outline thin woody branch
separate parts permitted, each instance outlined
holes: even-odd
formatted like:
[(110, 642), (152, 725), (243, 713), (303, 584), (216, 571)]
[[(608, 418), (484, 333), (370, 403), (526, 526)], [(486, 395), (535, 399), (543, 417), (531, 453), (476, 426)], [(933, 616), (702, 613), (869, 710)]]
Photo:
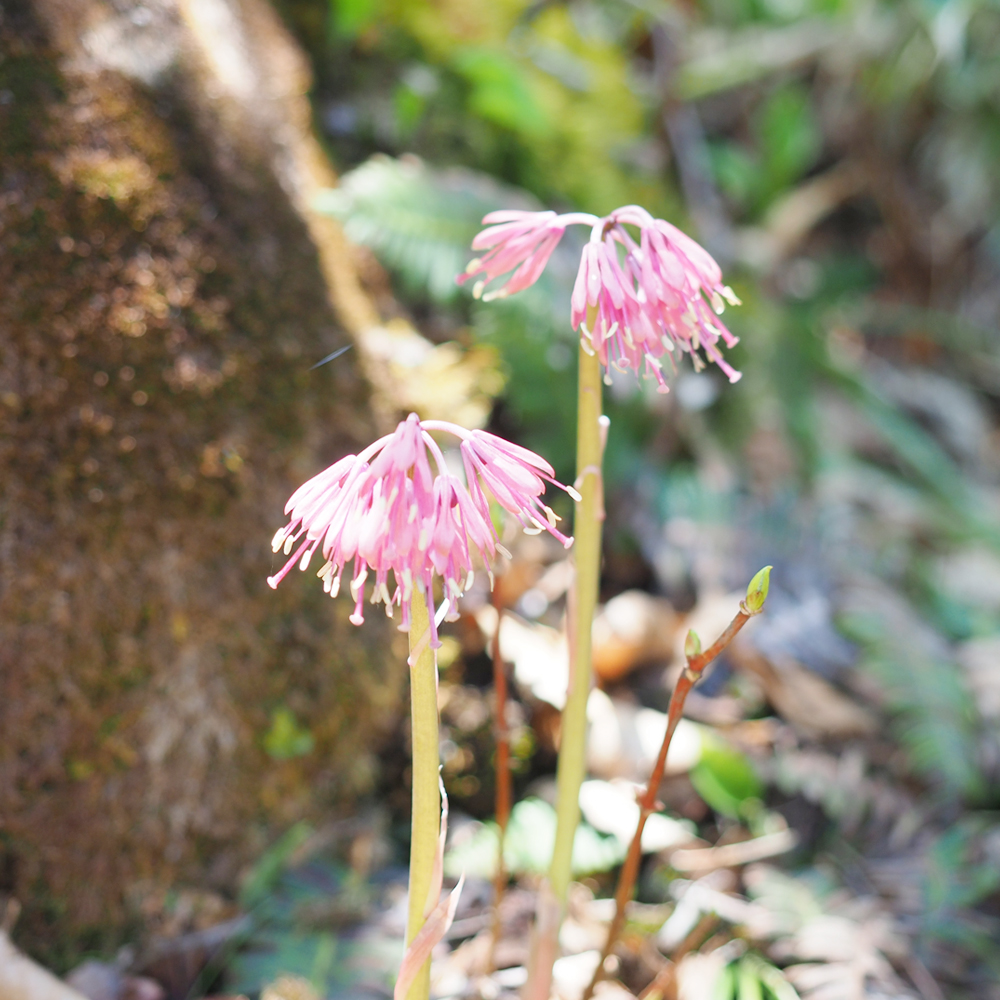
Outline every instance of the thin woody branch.
[(639, 799), (640, 813), (638, 824), (620, 874), (615, 896), (616, 909), (601, 956), (593, 977), (582, 1000), (590, 1000), (597, 984), (603, 978), (605, 961), (611, 953), (624, 925), (626, 905), (632, 896), (641, 860), (641, 840), (646, 821), (656, 808), (658, 790), (663, 777), (671, 740), (682, 715), (687, 695), (700, 678), (705, 668), (721, 654), (750, 619), (761, 611), (768, 592), (770, 565), (756, 574), (748, 587), (746, 600), (741, 603), (740, 610), (726, 629), (707, 650), (701, 651), (698, 636), (690, 631), (685, 644), (686, 666), (676, 684), (669, 703), (666, 730), (659, 752), (644, 793)]

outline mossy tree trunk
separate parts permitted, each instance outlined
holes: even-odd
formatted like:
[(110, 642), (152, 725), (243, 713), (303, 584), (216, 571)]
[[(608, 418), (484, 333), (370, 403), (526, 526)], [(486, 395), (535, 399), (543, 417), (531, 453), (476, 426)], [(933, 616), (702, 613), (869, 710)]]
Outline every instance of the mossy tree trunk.
[[(348, 606), (325, 599), (316, 581), (297, 574), (273, 594), (264, 579), (278, 563), (268, 547), (290, 490), (325, 464), (369, 441), (375, 431), (371, 392), (352, 355), (313, 372), (310, 365), (376, 320), (335, 225), (308, 212), (312, 192), (332, 179), (310, 130), (304, 63), (264, 0), (1, 0), (0, 25), (0, 892), (18, 897), (24, 909), (16, 932), (22, 943), (56, 964), (79, 947), (107, 947), (164, 889), (181, 884), (231, 890), (243, 865), (283, 826), (362, 795), (375, 781), (378, 744), (398, 718), (404, 653), (389, 653), (390, 633), (376, 621), (359, 630), (347, 624)], [(275, 712), (287, 710), (310, 735), (272, 753), (264, 749)]]

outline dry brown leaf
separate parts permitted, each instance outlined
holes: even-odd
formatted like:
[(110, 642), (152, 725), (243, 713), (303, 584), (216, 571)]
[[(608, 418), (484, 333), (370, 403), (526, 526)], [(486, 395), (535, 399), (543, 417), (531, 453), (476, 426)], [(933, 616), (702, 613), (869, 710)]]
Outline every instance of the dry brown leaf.
[(87, 1000), (84, 996), (15, 948), (5, 933), (0, 930), (0, 1000)]
[(854, 736), (870, 735), (877, 731), (878, 722), (874, 714), (841, 692), (823, 678), (789, 657), (770, 660), (746, 642), (737, 640), (729, 648), (727, 655), (733, 664), (757, 678), (769, 702), (782, 717), (803, 734), (813, 738), (831, 738), (842, 739)]
[(358, 339), (369, 365), (380, 367), (385, 387), (399, 411), (414, 410), (424, 418), (449, 419), (467, 427), (480, 427), (484, 425), (492, 407), (493, 399), (503, 388), (504, 378), (499, 370), (497, 352), (491, 347), (481, 345), (467, 349), (453, 342), (436, 345), (426, 339), (404, 320), (395, 319), (367, 328)]
[(769, 212), (766, 220), (769, 256), (773, 264), (795, 252), (797, 246), (821, 220), (843, 202), (862, 191), (866, 183), (865, 172), (856, 164), (842, 162), (821, 175), (809, 179), (780, 198)]
[(673, 852), (670, 859), (671, 866), (681, 872), (701, 873), (721, 868), (737, 867), (786, 853), (797, 845), (798, 838), (794, 831), (786, 829), (744, 841), (709, 848), (678, 850)]
[(689, 953), (679, 961), (676, 968), (677, 1000), (705, 1000), (713, 996), (715, 984), (726, 965), (736, 957), (737, 951), (729, 946), (723, 946), (707, 954), (697, 953)]
[[(587, 766), (591, 773), (602, 778), (623, 778), (636, 781), (646, 781), (656, 759), (666, 730), (666, 714), (649, 708), (643, 708), (619, 698), (612, 698), (601, 689), (593, 689), (589, 695), (587, 713), (590, 730), (587, 746)], [(666, 766), (667, 775), (685, 773), (699, 761), (701, 753), (701, 737), (698, 725), (681, 718), (672, 740)]]
[(320, 1000), (319, 995), (310, 981), (301, 976), (289, 975), (283, 975), (264, 988), (261, 994), (261, 1000)]
[(596, 675), (604, 682), (616, 681), (625, 676), (642, 663), (658, 660), (668, 661), (672, 658), (682, 620), (669, 601), (638, 590), (629, 590), (613, 598), (598, 611), (593, 625), (593, 665)]

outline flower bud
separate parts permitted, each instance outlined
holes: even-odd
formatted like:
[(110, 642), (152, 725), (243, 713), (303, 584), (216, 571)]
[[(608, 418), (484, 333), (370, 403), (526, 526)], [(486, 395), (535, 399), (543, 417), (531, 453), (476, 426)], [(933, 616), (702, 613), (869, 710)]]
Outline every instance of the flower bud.
[(699, 637), (694, 630), (689, 630), (686, 637), (684, 647), (685, 656), (689, 661), (702, 653), (702, 645)]
[(767, 597), (769, 589), (769, 580), (770, 572), (773, 567), (769, 565), (760, 570), (753, 578), (748, 586), (744, 606), (745, 612), (752, 616), (760, 613)]

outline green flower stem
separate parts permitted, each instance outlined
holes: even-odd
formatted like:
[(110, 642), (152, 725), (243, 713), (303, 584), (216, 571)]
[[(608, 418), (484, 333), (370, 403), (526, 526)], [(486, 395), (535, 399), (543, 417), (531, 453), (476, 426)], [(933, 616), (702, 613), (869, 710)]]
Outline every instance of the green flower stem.
[[(599, 360), (581, 347), (579, 361), (578, 423), (577, 440), (577, 488), (582, 496), (575, 509), (574, 536), (575, 580), (569, 596), (570, 677), (566, 703), (562, 715), (560, 748), (557, 771), (557, 818), (554, 851), (547, 880), (541, 885), (528, 982), (522, 994), (523, 1000), (549, 1000), (552, 965), (558, 954), (558, 932), (565, 912), (571, 872), (572, 850), (580, 815), (579, 792), (585, 773), (586, 712), (592, 673), (592, 624), (598, 596), (603, 512), (602, 445), (601, 422), (602, 375)], [(588, 327), (595, 318), (588, 313)]]
[[(435, 651), (425, 642), (429, 624), (427, 605), (423, 593), (414, 588), (410, 606), (411, 618), (409, 645), (411, 654), (424, 639), (423, 648), (411, 670), (412, 768), (412, 806), (408, 917), (406, 941), (408, 946), (425, 922), (425, 910), (437, 853), (440, 827), (438, 683)], [(429, 957), (409, 989), (406, 1000), (428, 1000), (430, 985), (430, 959)]]
[(582, 498), (577, 506), (574, 529), (575, 581), (571, 597), (570, 636), (570, 679), (566, 705), (563, 711), (557, 773), (557, 821), (554, 851), (549, 874), (551, 887), (560, 907), (564, 910), (570, 880), (573, 842), (580, 815), (579, 792), (585, 773), (586, 714), (592, 672), (592, 625), (598, 597), (603, 512), (602, 449), (600, 424), (602, 389), (601, 367), (598, 358), (581, 347), (579, 361), (577, 464), (578, 488)]

